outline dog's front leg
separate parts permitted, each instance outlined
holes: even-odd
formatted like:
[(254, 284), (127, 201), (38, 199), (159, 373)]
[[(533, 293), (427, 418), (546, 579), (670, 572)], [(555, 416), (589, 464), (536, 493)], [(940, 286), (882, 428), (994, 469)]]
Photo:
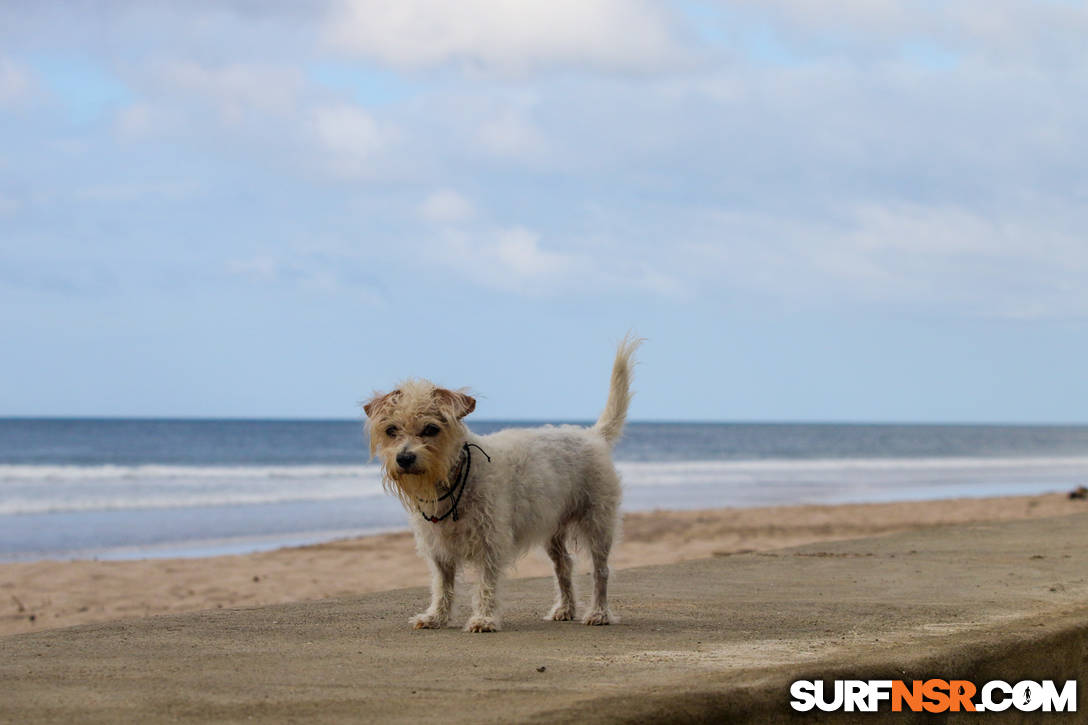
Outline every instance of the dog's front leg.
[(474, 601), (474, 610), (473, 615), (466, 624), (464, 629), (468, 632), (491, 632), (498, 631), (500, 626), (497, 597), (498, 584), (502, 569), (501, 565), (488, 560), (480, 565), (479, 580)]
[(410, 622), (415, 629), (423, 629), (442, 628), (446, 626), (453, 603), (456, 574), (456, 563), (437, 557), (432, 557), (430, 561), (432, 572), (432, 596), (430, 605), (427, 611), (413, 617)]

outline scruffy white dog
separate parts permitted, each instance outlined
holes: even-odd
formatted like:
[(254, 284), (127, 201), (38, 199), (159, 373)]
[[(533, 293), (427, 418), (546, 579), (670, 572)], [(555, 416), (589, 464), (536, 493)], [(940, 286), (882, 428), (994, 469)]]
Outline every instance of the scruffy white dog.
[(592, 556), (594, 588), (590, 608), (581, 621), (594, 626), (615, 622), (607, 603), (608, 557), (619, 526), (620, 480), (611, 459), (611, 450), (621, 435), (631, 397), (632, 356), (641, 341), (628, 337), (620, 344), (613, 367), (607, 404), (596, 425), (509, 429), (485, 436), (474, 435), (461, 420), (475, 409), (475, 400), (464, 392), (442, 389), (427, 381), (409, 379), (387, 394), (377, 394), (364, 406), (372, 456), (379, 456), (386, 490), (398, 496), (412, 516), (418, 547), (432, 567), (432, 600), (428, 609), (410, 620), (414, 628), (442, 628), (448, 623), (458, 567), (469, 561), (480, 570), (473, 614), (464, 629), (471, 632), (493, 632), (501, 627), (496, 587), (505, 568), (537, 543), (544, 546), (555, 567), (559, 598), (546, 619), (573, 620), (576, 608), (571, 580), (573, 562), (566, 544), (571, 537), (585, 546)]

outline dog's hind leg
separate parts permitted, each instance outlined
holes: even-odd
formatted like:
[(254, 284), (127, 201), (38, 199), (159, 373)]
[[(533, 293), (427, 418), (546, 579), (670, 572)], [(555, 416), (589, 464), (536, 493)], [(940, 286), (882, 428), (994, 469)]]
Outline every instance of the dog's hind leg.
[(453, 603), (456, 574), (456, 563), (436, 557), (430, 560), (432, 572), (432, 597), (430, 606), (427, 611), (413, 617), (409, 622), (417, 629), (425, 629), (442, 628), (446, 626)]
[(590, 625), (606, 625), (615, 620), (608, 607), (607, 591), (609, 576), (608, 558), (611, 542), (593, 542), (591, 546), (591, 554), (593, 565), (593, 584), (594, 588), (590, 607), (583, 618), (584, 623)]
[(573, 560), (565, 544), (566, 531), (562, 527), (550, 540), (547, 550), (555, 569), (557, 589), (557, 601), (545, 620), (568, 621), (574, 619), (576, 607), (571, 577), (573, 565)]
[(597, 510), (597, 517), (589, 517), (581, 523), (582, 534), (591, 554), (592, 564), (593, 591), (590, 606), (582, 620), (586, 625), (606, 625), (618, 620), (609, 611), (607, 591), (609, 576), (608, 561), (615, 531), (616, 521), (614, 512)]

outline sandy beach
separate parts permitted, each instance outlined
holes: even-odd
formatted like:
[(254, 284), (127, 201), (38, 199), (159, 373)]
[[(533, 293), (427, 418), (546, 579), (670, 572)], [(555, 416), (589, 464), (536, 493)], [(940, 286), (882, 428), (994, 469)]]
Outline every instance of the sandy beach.
[[(423, 585), (429, 580), (426, 566), (416, 553), (410, 532), (400, 532), (254, 554), (193, 559), (155, 559), (128, 561), (46, 561), (0, 564), (0, 636), (93, 622), (220, 608), (249, 607), (341, 596)], [(836, 540), (875, 536), (945, 524), (1039, 518), (1084, 512), (1088, 505), (1057, 493), (1035, 496), (828, 506), (799, 506), (634, 513), (625, 516), (623, 541), (613, 556), (614, 570)], [(518, 577), (549, 575), (551, 568), (543, 553), (531, 553), (520, 561), (511, 576)]]

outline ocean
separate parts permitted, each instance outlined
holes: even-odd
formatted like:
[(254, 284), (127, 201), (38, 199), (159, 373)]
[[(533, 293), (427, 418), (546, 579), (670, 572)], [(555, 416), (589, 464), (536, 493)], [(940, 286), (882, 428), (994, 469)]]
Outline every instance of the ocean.
[[(408, 514), (381, 489), (377, 466), (369, 462), (361, 421), (0, 419), (0, 561), (84, 558), (112, 559), (241, 553), (408, 527)], [(1011, 426), (848, 424), (644, 423), (629, 423), (615, 456), (624, 482), (624, 508), (634, 510), (890, 501), (1027, 494), (1066, 490), (1088, 483), (1088, 426)], [(477, 434), (536, 423), (491, 421), (470, 424)]]

